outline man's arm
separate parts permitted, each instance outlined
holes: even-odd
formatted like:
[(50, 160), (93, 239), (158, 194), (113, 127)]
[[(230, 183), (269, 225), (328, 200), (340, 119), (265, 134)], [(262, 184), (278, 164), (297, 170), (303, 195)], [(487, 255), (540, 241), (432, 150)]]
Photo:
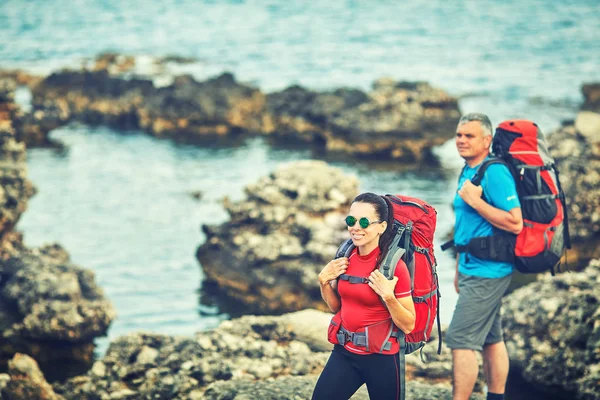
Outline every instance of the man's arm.
[(514, 181), (507, 167), (502, 165), (490, 165), (486, 172), (486, 198), (489, 198), (494, 205), (488, 203), (482, 199), (483, 186), (474, 186), (470, 180), (466, 180), (458, 193), (463, 200), (491, 224), (497, 228), (516, 234), (520, 233), (523, 227), (523, 220), (520, 206)]
[[(521, 209), (520, 207), (516, 207), (507, 212), (492, 206), (484, 201), (481, 197), (482, 190), (480, 186), (475, 186), (467, 179), (458, 194), (463, 198), (463, 200), (467, 203), (492, 225), (498, 228), (515, 234), (519, 234), (523, 227), (523, 222)], [(477, 193), (479, 193), (477, 198)]]

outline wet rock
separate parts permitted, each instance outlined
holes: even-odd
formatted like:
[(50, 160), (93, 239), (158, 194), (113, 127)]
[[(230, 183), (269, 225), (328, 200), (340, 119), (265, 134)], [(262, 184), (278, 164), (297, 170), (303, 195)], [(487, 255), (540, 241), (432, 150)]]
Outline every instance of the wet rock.
[(59, 400), (64, 398), (55, 393), (52, 387), (46, 380), (43, 374), (40, 370), (35, 360), (26, 355), (17, 353), (9, 363), (8, 371), (10, 378), (1, 389), (2, 398), (14, 400), (29, 400), (33, 399), (46, 400)]
[(519, 372), (525, 380), (550, 393), (564, 393), (566, 398), (581, 400), (597, 399), (600, 392), (600, 289), (597, 284), (600, 279), (600, 260), (593, 260), (584, 271), (564, 274), (554, 277), (547, 275), (541, 277), (535, 282), (518, 289), (504, 299), (503, 306), (503, 321), (507, 346), (511, 360), (511, 367)]
[(65, 71), (54, 73), (47, 77), (32, 89), (32, 105), (34, 113), (40, 111), (45, 113), (58, 114), (63, 118), (63, 124), (73, 119), (92, 124), (103, 124), (125, 128), (137, 128), (139, 124), (136, 109), (146, 95), (150, 95), (154, 90), (152, 81), (134, 78), (127, 80), (110, 76), (107, 70), (99, 70), (97, 71)]
[(355, 176), (347, 176), (340, 170), (319, 161), (301, 161), (284, 165), (268, 176), (246, 187), (247, 198), (237, 202), (225, 201), (225, 207), (231, 217), (230, 221), (220, 226), (202, 226), (207, 238), (205, 244), (199, 247), (197, 255), (208, 281), (217, 283), (223, 295), (242, 305), (246, 313), (278, 313), (309, 308), (326, 308), (320, 297), (317, 275), (327, 262), (331, 260), (338, 246), (347, 236), (343, 219), (349, 205), (358, 192), (358, 182)]
[(101, 289), (95, 284), (93, 272), (78, 267), (70, 263), (68, 254), (58, 244), (31, 250), (25, 249), (0, 262), (0, 308), (3, 318), (1, 329), (2, 341), (0, 352), (3, 357), (10, 357), (16, 351), (22, 351), (34, 355), (38, 361), (47, 365), (58, 359), (71, 359), (81, 362), (90, 362), (93, 355), (93, 338), (105, 335), (110, 323), (115, 317), (115, 312), (110, 302), (104, 298)]
[(15, 305), (18, 312), (23, 318), (20, 323), (12, 327), (14, 333), (31, 339), (62, 340), (69, 342), (87, 341), (104, 334), (115, 314), (111, 304), (105, 299), (101, 290), (94, 282), (94, 275), (91, 271), (80, 268), (70, 263), (66, 252), (57, 245), (31, 250), (10, 258), (0, 264), (3, 284), (1, 294), (4, 302)]

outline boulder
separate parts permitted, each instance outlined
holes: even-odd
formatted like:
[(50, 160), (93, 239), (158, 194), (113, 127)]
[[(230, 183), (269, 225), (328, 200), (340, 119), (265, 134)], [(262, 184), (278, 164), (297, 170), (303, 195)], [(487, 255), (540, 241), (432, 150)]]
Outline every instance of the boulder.
[(95, 284), (93, 272), (78, 267), (70, 263), (68, 254), (59, 245), (51, 245), (31, 250), (25, 249), (0, 262), (0, 312), (2, 316), (0, 353), (3, 358), (11, 357), (16, 351), (26, 352), (34, 356), (38, 361), (48, 365), (57, 360), (68, 359), (81, 363), (90, 362), (93, 356), (93, 338), (105, 335), (111, 322), (115, 317), (115, 312), (111, 304), (103, 295), (102, 290)]
[(348, 237), (343, 220), (351, 201), (358, 193), (358, 182), (356, 177), (347, 175), (321, 161), (300, 161), (283, 165), (271, 174), (246, 187), (246, 198), (236, 202), (225, 200), (224, 205), (232, 219), (221, 226), (203, 226), (207, 241), (199, 247), (197, 254), (207, 281), (217, 284), (222, 295), (242, 306), (246, 313), (280, 313), (310, 308), (326, 309), (321, 299), (317, 276), (326, 263), (332, 259), (338, 246)]
[(582, 110), (595, 112), (600, 113), (600, 83), (589, 83), (582, 85), (582, 93), (584, 97), (584, 102), (581, 108)]
[(506, 341), (511, 361), (511, 368), (516, 370), (528, 382), (542, 390), (555, 395), (561, 393), (567, 398), (582, 400), (597, 399), (600, 392), (600, 288), (597, 283), (600, 279), (600, 260), (593, 260), (584, 271), (558, 275), (554, 277), (548, 274), (541, 277), (535, 282), (518, 289), (505, 298), (503, 302), (503, 321)]
[(575, 128), (580, 134), (584, 136), (589, 143), (597, 147), (600, 143), (600, 113), (596, 112), (588, 111), (580, 111), (577, 116), (575, 122)]
[(51, 386), (46, 380), (34, 359), (24, 354), (17, 353), (9, 362), (8, 369), (9, 378), (0, 389), (0, 392), (3, 399), (18, 400), (29, 400), (33, 399), (40, 400), (60, 400), (65, 398), (56, 394)]
[(286, 140), (310, 142), (323, 146), (328, 152), (339, 152), (364, 158), (393, 159), (408, 163), (436, 161), (431, 148), (447, 141), (454, 130), (460, 116), (457, 100), (451, 97), (447, 93), (424, 82), (396, 82), (390, 79), (382, 78), (374, 83), (372, 92), (367, 93), (354, 89), (343, 88), (328, 92), (313, 92), (297, 85), (267, 96), (266, 114), (263, 127), (264, 132)]
[(574, 248), (566, 261), (577, 268), (584, 267), (590, 259), (600, 257), (600, 135), (597, 118), (599, 114), (589, 111), (581, 111), (575, 123), (567, 122), (559, 129), (549, 135), (548, 140), (550, 151), (560, 172), (560, 181), (567, 198), (567, 207), (570, 232)]

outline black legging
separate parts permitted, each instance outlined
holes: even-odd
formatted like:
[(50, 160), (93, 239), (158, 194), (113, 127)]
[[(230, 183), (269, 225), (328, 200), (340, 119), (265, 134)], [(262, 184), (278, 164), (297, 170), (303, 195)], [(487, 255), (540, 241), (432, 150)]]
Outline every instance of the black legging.
[(388, 400), (401, 399), (401, 386), (400, 375), (404, 370), (399, 354), (391, 355), (374, 354), (366, 355), (360, 355), (349, 352), (343, 346), (335, 345), (328, 361), (318, 380), (313, 393), (312, 400), (347, 400), (366, 382), (370, 400)]

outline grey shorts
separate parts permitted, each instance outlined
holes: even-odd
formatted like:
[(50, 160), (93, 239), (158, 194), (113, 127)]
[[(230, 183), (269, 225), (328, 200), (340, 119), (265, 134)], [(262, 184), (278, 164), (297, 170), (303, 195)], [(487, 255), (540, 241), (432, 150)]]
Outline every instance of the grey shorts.
[(461, 274), (459, 272), (459, 295), (451, 322), (445, 337), (446, 345), (452, 349), (469, 349), (481, 351), (484, 345), (497, 343), (503, 341), (503, 337), (500, 310), (502, 298), (511, 281), (512, 275), (501, 278), (484, 278)]

